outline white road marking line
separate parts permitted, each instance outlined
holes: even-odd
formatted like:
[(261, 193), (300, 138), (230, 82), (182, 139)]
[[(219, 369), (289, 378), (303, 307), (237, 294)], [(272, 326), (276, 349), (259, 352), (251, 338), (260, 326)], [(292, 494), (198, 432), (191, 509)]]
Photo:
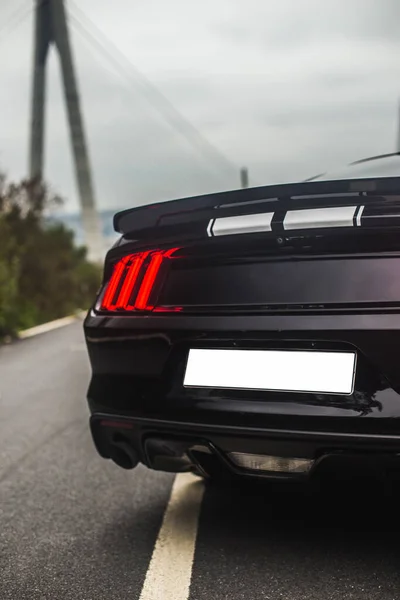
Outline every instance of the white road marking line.
[(78, 320), (82, 320), (87, 315), (83, 310), (75, 315), (69, 316), (45, 323), (20, 332), (18, 333), (18, 337), (21, 339), (29, 338), (39, 334), (46, 333), (53, 330), (69, 325)]
[(200, 510), (204, 491), (204, 485), (203, 481), (189, 473), (181, 473), (176, 476), (172, 489), (170, 498), (158, 536), (139, 600), (188, 600), (189, 594)]
[(70, 316), (47, 323), (33, 327), (27, 330), (19, 332), (19, 337), (23, 339), (27, 338), (32, 337), (39, 334), (45, 333), (73, 323), (76, 320), (75, 317)]

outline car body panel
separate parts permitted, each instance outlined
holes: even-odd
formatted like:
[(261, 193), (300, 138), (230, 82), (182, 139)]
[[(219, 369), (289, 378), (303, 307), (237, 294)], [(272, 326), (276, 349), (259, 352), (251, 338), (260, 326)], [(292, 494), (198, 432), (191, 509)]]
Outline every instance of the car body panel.
[[(378, 181), (312, 183), (290, 187), (290, 196), (281, 196), (269, 218), (263, 205), (276, 190), (256, 188), (260, 203), (254, 204), (254, 190), (223, 194), (225, 205), (221, 208), (220, 195), (181, 201), (126, 211), (115, 218), (116, 229), (124, 232), (120, 242), (107, 255), (102, 288), (83, 325), (93, 374), (88, 392), (92, 434), (100, 454), (118, 461), (112, 451), (116, 440), (132, 448), (136, 459), (153, 468), (205, 471), (209, 455), (235, 472), (239, 471), (228, 457), (233, 451), (257, 454), (278, 453), (284, 457), (311, 457), (316, 461), (327, 455), (344, 453), (372, 455), (400, 453), (400, 221), (400, 179)], [(182, 385), (190, 348), (329, 351), (356, 352), (357, 368), (353, 392), (349, 395), (192, 387)], [(174, 251), (162, 265), (150, 293), (149, 308), (138, 311), (133, 300), (130, 309), (103, 306), (104, 291), (121, 258), (149, 251), (164, 252), (173, 247)], [(325, 202), (350, 209), (332, 218), (332, 211), (313, 228), (307, 215), (291, 218), (291, 226), (298, 221), (299, 228), (284, 228), (288, 212), (310, 210), (310, 204)], [(336, 195), (342, 193), (357, 189), (357, 198)], [(218, 226), (217, 219), (233, 219)], [(124, 286), (125, 274), (118, 285)], [(209, 216), (214, 209), (218, 217)], [(326, 199), (327, 190), (334, 194)]]

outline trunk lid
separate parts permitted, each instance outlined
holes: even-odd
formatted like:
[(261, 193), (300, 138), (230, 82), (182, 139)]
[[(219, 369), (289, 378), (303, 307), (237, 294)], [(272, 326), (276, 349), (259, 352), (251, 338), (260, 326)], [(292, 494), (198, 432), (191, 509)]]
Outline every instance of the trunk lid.
[(120, 313), (137, 311), (230, 313), (234, 312), (363, 311), (397, 310), (400, 306), (400, 178), (371, 179), (312, 182), (241, 190), (156, 204), (120, 212), (115, 215), (114, 226), (122, 235), (121, 242), (108, 253), (105, 274), (107, 303), (101, 297), (96, 308)]

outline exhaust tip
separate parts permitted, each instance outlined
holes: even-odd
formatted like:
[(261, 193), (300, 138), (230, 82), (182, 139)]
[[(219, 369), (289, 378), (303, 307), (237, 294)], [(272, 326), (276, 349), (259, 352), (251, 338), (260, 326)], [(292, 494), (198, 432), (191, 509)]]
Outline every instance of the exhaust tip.
[(128, 441), (119, 437), (118, 439), (114, 441), (110, 447), (110, 457), (113, 462), (122, 468), (127, 470), (135, 468), (138, 464), (139, 460), (137, 453)]

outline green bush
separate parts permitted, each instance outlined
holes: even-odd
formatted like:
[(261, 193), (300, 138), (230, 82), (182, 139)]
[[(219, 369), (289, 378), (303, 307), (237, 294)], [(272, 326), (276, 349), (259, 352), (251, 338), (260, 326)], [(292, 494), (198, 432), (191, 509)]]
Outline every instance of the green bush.
[(16, 306), (18, 294), (19, 264), (19, 259), (15, 251), (15, 245), (10, 227), (0, 214), (0, 336), (2, 331), (14, 330), (17, 325), (18, 321)]
[(52, 195), (44, 184), (36, 181), (23, 181), (16, 185), (6, 183), (5, 178), (0, 176), (0, 338), (6, 335), (15, 335), (19, 330), (70, 314), (79, 308), (84, 309), (89, 307), (98, 289), (101, 279), (101, 267), (88, 262), (85, 247), (75, 247), (73, 233), (63, 225), (59, 224), (49, 226), (45, 225), (44, 214), (54, 206), (60, 203), (60, 199)]

